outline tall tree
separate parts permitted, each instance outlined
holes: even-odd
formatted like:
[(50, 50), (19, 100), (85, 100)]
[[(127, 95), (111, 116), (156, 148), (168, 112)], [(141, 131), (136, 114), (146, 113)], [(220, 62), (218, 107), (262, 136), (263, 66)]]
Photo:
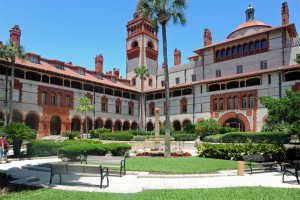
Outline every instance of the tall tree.
[[(85, 118), (86, 118), (86, 113), (89, 112), (93, 112), (95, 108), (95, 107), (96, 106), (91, 104), (91, 100), (87, 97), (82, 97), (78, 99), (77, 100), (79, 104), (76, 107), (76, 111), (79, 112), (83, 113), (85, 114)], [(86, 131), (88, 130), (87, 121), (87, 119), (85, 119), (85, 122)]]
[(166, 113), (165, 136), (165, 157), (171, 157), (170, 150), (170, 112), (169, 89), (169, 80), (168, 67), (167, 48), (166, 27), (172, 17), (174, 25), (175, 24), (179, 23), (180, 25), (184, 25), (186, 21), (184, 14), (186, 6), (186, 0), (140, 0), (138, 7), (139, 12), (141, 13), (144, 18), (151, 18), (153, 27), (157, 30), (160, 23), (162, 28), (163, 44), (164, 67), (165, 85), (165, 91)]
[(145, 111), (144, 104), (144, 82), (149, 76), (149, 69), (146, 67), (142, 65), (141, 66), (134, 69), (134, 74), (135, 72), (136, 77), (139, 77), (141, 81), (141, 110), (142, 130), (144, 130), (144, 109)]
[[(11, 71), (11, 83), (10, 87), (9, 106), (9, 118), (8, 123), (12, 122), (13, 110), (13, 101), (14, 85), (15, 67), (15, 63), (17, 58), (21, 59), (23, 61), (27, 60), (28, 58), (27, 54), (26, 54), (23, 46), (19, 45), (18, 45), (13, 41), (11, 40), (3, 46), (1, 47), (0, 52), (0, 57), (5, 59), (9, 61), (10, 60), (12, 66)], [(6, 115), (6, 119), (7, 121), (7, 117)]]

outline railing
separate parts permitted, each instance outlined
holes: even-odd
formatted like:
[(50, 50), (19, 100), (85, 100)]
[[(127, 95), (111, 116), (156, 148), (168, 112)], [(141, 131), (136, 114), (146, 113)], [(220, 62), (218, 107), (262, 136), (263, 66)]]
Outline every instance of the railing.
[(296, 46), (296, 45), (300, 45), (300, 37), (298, 36), (294, 38), (287, 39), (286, 44), (287, 47)]

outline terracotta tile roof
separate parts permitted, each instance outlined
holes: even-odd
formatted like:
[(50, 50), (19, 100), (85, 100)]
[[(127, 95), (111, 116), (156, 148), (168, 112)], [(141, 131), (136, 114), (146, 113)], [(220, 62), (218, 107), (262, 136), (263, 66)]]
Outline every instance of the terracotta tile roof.
[[(229, 76), (216, 78), (208, 79), (192, 82), (180, 84), (172, 86), (170, 86), (170, 89), (173, 89), (188, 86), (204, 83), (215, 82), (238, 78), (243, 77), (252, 76), (265, 73), (273, 72), (279, 70), (286, 70), (296, 68), (300, 68), (300, 66), (296, 64), (297, 65), (290, 65), (281, 67), (277, 67), (268, 69), (251, 72), (244, 73), (231, 75)], [(148, 93), (162, 90), (166, 89), (164, 87), (160, 87), (160, 88), (151, 89), (146, 91), (144, 91)]]
[(297, 35), (295, 26), (294, 23), (290, 23), (292, 24), (283, 25), (275, 27), (264, 29), (251, 34), (249, 34), (242, 36), (234, 38), (228, 39), (227, 39), (223, 41), (206, 46), (198, 49), (194, 50), (195, 53), (200, 54), (201, 51), (205, 49), (213, 47), (219, 45), (231, 42), (245, 38), (251, 36), (267, 32), (278, 29), (286, 27), (293, 27), (294, 30), (292, 31), (296, 32), (292, 34), (295, 35)]
[(230, 34), (229, 35), (227, 38), (227, 39), (234, 33), (242, 29), (244, 29), (250, 27), (255, 27), (259, 26), (262, 27), (271, 28), (271, 26), (265, 24), (265, 23), (258, 21), (249, 21), (247, 22), (246, 22), (240, 25)]
[[(57, 69), (46, 62), (41, 60), (41, 64), (39, 64), (31, 63), (31, 62), (27, 60), (25, 61), (21, 61), (20, 59), (16, 59), (16, 64), (22, 65), (30, 67), (37, 69), (44, 70), (50, 72), (67, 75), (68, 76), (80, 79), (82, 79), (82, 81), (86, 81), (86, 80), (115, 87), (122, 89), (125, 89), (130, 90), (136, 92), (138, 92), (139, 91), (135, 88), (128, 86), (117, 81), (114, 83), (109, 80), (104, 80), (98, 79), (94, 76), (88, 73), (85, 73), (85, 75), (78, 74), (78, 73), (72, 70), (67, 66), (65, 64), (64, 70)], [(0, 59), (0, 60), (4, 60), (5, 59)]]

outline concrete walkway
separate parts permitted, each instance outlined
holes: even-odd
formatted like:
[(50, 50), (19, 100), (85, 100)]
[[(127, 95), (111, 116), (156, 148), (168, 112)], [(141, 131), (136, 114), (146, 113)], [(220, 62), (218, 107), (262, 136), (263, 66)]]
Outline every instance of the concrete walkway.
[(100, 177), (83, 177), (67, 175), (62, 175), (62, 183), (59, 185), (59, 177), (55, 176), (53, 180), (53, 184), (49, 185), (50, 174), (49, 169), (38, 167), (36, 165), (61, 161), (60, 159), (53, 157), (48, 157), (29, 160), (15, 161), (5, 164), (0, 164), (0, 171), (10, 174), (15, 178), (19, 179), (14, 181), (14, 183), (31, 185), (54, 189), (99, 192), (122, 193), (133, 193), (150, 190), (161, 189), (177, 189), (200, 188), (236, 187), (245, 186), (281, 187), (284, 188), (300, 188), (300, 185), (298, 185), (294, 176), (286, 176), (286, 183), (281, 183), (282, 173), (277, 171), (269, 172), (257, 172), (252, 175), (245, 173), (245, 176), (236, 176), (236, 170), (219, 171), (221, 172), (217, 174), (173, 175), (158, 175), (150, 174), (147, 172), (128, 172), (128, 175), (120, 177), (109, 176), (110, 185), (108, 188), (102, 189), (99, 188)]

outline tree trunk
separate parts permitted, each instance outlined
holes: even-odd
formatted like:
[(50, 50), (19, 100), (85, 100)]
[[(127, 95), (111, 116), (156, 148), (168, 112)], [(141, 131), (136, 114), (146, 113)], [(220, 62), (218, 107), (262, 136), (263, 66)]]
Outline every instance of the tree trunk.
[(142, 128), (143, 132), (145, 130), (144, 127), (144, 115), (145, 117), (144, 112), (145, 114), (144, 109), (145, 111), (144, 104), (144, 75), (141, 75), (141, 114), (142, 124)]
[(15, 69), (14, 71), (15, 66), (15, 62), (13, 60), (12, 62), (11, 77), (10, 93), (9, 106), (9, 118), (8, 123), (11, 123), (12, 122), (13, 114), (13, 100), (14, 84), (14, 79)]
[(87, 120), (86, 115), (86, 111), (85, 114), (85, 120), (86, 132), (88, 133)]
[(20, 156), (20, 152), (22, 143), (22, 139), (21, 139), (17, 137), (16, 137), (14, 138), (13, 139), (13, 147), (14, 157), (18, 158)]
[(167, 51), (167, 47), (166, 28), (166, 24), (162, 24), (163, 45), (164, 66), (165, 85), (165, 96), (166, 108), (165, 135), (165, 150), (164, 157), (171, 157), (170, 148), (170, 110), (169, 91), (169, 81), (168, 66)]

